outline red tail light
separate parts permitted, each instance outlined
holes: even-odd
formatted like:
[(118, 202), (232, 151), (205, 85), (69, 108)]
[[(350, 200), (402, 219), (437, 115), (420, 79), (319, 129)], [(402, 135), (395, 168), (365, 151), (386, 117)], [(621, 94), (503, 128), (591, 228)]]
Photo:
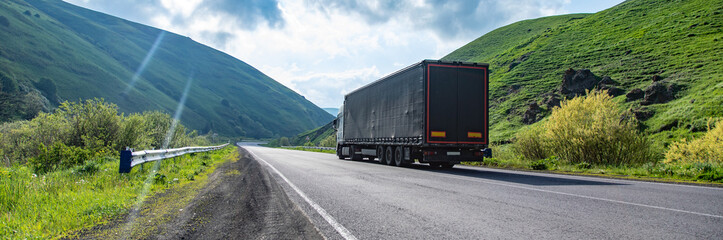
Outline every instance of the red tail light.
[(428, 156), (435, 155), (439, 154), (435, 151), (424, 151), (423, 155)]

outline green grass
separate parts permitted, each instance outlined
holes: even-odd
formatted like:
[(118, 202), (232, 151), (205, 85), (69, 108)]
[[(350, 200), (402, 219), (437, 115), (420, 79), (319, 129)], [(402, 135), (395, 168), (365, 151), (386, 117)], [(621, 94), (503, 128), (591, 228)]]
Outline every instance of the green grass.
[(128, 113), (158, 110), (173, 114), (189, 77), (194, 78), (182, 117), (183, 124), (204, 134), (211, 131), (224, 136), (242, 136), (252, 138), (291, 136), (326, 123), (333, 117), (299, 95), (247, 64), (226, 54), (195, 42), (189, 38), (171, 33), (166, 33), (150, 63), (140, 77), (134, 89), (123, 94), (134, 74), (162, 30), (74, 6), (62, 1), (28, 0), (0, 1), (0, 19), (6, 19), (0, 25), (0, 76), (8, 87), (0, 90), (0, 122), (32, 118), (38, 110), (50, 110), (64, 100), (73, 101), (98, 97), (117, 104), (122, 112)]
[[(127, 212), (138, 200), (144, 185), (149, 184), (149, 196), (170, 189), (186, 188), (190, 184), (197, 184), (204, 181), (207, 177), (219, 164), (234, 158), (237, 152), (235, 147), (230, 146), (212, 153), (199, 153), (161, 161), (158, 170), (154, 172), (150, 171), (154, 163), (146, 163), (143, 167), (137, 166), (128, 174), (118, 174), (118, 158), (96, 159), (76, 168), (39, 175), (33, 174), (31, 169), (26, 166), (0, 167), (0, 224), (0, 239), (38, 239), (59, 238), (80, 230), (104, 223)], [(170, 199), (168, 203), (177, 199)]]
[[(520, 115), (524, 112), (527, 102), (542, 100), (541, 95), (555, 91), (560, 86), (565, 69), (589, 69), (599, 77), (608, 76), (619, 82), (621, 87), (628, 91), (634, 88), (646, 88), (651, 82), (652, 76), (657, 75), (666, 81), (680, 84), (683, 88), (672, 102), (648, 106), (656, 113), (653, 117), (643, 122), (641, 128), (657, 142), (665, 146), (681, 138), (699, 135), (700, 125), (707, 117), (723, 117), (723, 83), (723, 63), (719, 55), (723, 50), (723, 33), (720, 29), (723, 22), (723, 1), (692, 0), (687, 1), (630, 0), (606, 10), (590, 15), (567, 15), (528, 20), (508, 25), (485, 35), (444, 57), (445, 60), (480, 62), (490, 63), (490, 103), (490, 135), (492, 141), (500, 142), (509, 141), (517, 130), (523, 126)], [(626, 108), (633, 109), (640, 107), (640, 100), (624, 103)], [(520, 86), (519, 92), (509, 91), (513, 85)], [(672, 123), (672, 130), (660, 129)], [(516, 66), (510, 68), (512, 62), (519, 62)], [(520, 61), (522, 55), (527, 55), (526, 60)]]

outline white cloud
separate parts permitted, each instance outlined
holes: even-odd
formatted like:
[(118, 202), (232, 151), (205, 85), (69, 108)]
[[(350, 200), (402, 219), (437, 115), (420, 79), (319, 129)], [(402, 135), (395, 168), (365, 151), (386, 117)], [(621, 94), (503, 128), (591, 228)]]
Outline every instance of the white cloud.
[(183, 17), (190, 17), (191, 15), (196, 9), (203, 0), (160, 0), (162, 6), (168, 10), (171, 14), (176, 15), (180, 15)]

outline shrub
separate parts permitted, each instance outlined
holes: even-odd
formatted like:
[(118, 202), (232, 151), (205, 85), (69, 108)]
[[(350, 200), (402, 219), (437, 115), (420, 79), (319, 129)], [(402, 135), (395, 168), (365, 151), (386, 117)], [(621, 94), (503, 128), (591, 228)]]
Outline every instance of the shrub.
[(551, 153), (559, 156), (562, 160), (572, 163), (588, 162), (594, 164), (611, 164), (615, 165), (632, 164), (639, 164), (649, 160), (651, 153), (648, 140), (636, 130), (636, 125), (633, 118), (624, 116), (619, 106), (606, 91), (591, 91), (584, 97), (578, 97), (568, 101), (563, 101), (560, 107), (554, 108), (550, 117), (544, 126), (546, 130), (543, 137), (549, 140), (547, 144)]
[(576, 167), (579, 169), (591, 169), (592, 167), (592, 165), (586, 162), (583, 162), (576, 164)]
[(163, 143), (165, 139), (167, 133), (170, 128), (172, 121), (170, 115), (161, 112), (155, 111), (145, 112), (142, 114), (143, 118), (146, 123), (146, 127), (145, 131), (148, 133), (151, 143), (151, 147), (158, 149), (162, 148)]
[(80, 103), (64, 102), (53, 114), (41, 113), (35, 118), (30, 121), (19, 121), (0, 124), (0, 157), (6, 165), (29, 163), (35, 172), (42, 173), (51, 171), (57, 168), (66, 168), (82, 164), (86, 159), (107, 156), (117, 156), (118, 150), (128, 147), (142, 149), (161, 148), (166, 140), (166, 136), (173, 136), (168, 140), (167, 147), (185, 147), (193, 144), (200, 145), (211, 145), (205, 136), (199, 136), (195, 131), (188, 133), (186, 128), (181, 124), (177, 123), (172, 135), (167, 135), (173, 121), (168, 114), (157, 112), (145, 112), (141, 114), (132, 114), (127, 117), (118, 114), (117, 106), (102, 99), (92, 99)]
[(546, 158), (549, 155), (546, 150), (542, 143), (541, 135), (543, 131), (542, 132), (542, 128), (537, 125), (534, 125), (524, 130), (519, 131), (515, 136), (515, 143), (513, 146), (513, 151), (529, 160), (537, 160)]
[(76, 170), (77, 173), (87, 175), (91, 175), (97, 172), (100, 168), (100, 164), (94, 161), (89, 161), (84, 164), (77, 167)]
[(90, 99), (80, 104), (73, 104), (66, 101), (61, 104), (56, 114), (64, 117), (70, 122), (71, 128), (70, 138), (68, 141), (69, 145), (85, 147), (89, 149), (99, 149), (106, 146), (112, 147), (116, 140), (120, 127), (120, 118), (116, 105), (111, 103), (107, 103), (102, 99)]
[(719, 120), (714, 123), (715, 127), (711, 129), (712, 119), (709, 119), (707, 129), (709, 130), (700, 138), (689, 141), (689, 142), (685, 139), (673, 143), (665, 154), (665, 163), (682, 163), (686, 164), (697, 163), (704, 163), (723, 164), (723, 120)]
[(88, 160), (90, 156), (90, 151), (74, 146), (67, 146), (60, 142), (55, 142), (49, 150), (43, 143), (38, 146), (38, 156), (29, 159), (29, 163), (35, 172), (40, 174), (52, 171), (59, 168), (61, 169), (65, 169), (84, 164), (86, 160)]
[(548, 168), (544, 160), (540, 160), (533, 162), (530, 164), (530, 168), (534, 170), (547, 170)]
[(37, 150), (39, 145), (51, 146), (55, 142), (65, 142), (68, 136), (69, 126), (65, 119), (53, 114), (40, 113), (40, 115), (31, 121), (20, 121), (9, 123), (5, 123), (0, 126), (0, 132), (3, 132), (3, 136), (0, 140), (0, 147), (4, 153), (4, 157), (15, 163), (24, 164), (25, 160), (37, 156), (40, 152)]
[(282, 146), (290, 146), (289, 138), (287, 137), (281, 137), (279, 140), (279, 145)]
[(336, 147), (337, 140), (336, 138), (336, 134), (332, 134), (320, 141), (319, 146), (322, 147)]
[(636, 130), (636, 123), (632, 117), (626, 116), (618, 105), (607, 92), (594, 90), (590, 92), (585, 96), (562, 101), (561, 106), (553, 108), (551, 116), (537, 128), (529, 128), (519, 133), (516, 142), (516, 149), (528, 159), (540, 159), (550, 154), (557, 156), (563, 161), (575, 164), (585, 162), (591, 164), (616, 165), (641, 164), (651, 159), (652, 153), (647, 138)]
[(135, 148), (140, 149), (145, 149), (150, 148), (151, 144), (151, 140), (149, 135), (146, 130), (147, 128), (145, 120), (142, 115), (138, 114), (132, 114), (128, 116), (123, 118), (120, 124), (120, 128), (117, 139), (117, 146), (121, 149), (125, 149), (125, 147)]

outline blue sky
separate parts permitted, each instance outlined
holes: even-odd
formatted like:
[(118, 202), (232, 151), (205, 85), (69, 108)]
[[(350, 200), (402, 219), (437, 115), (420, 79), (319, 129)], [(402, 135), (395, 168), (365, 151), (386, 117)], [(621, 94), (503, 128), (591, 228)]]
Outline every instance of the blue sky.
[(255, 67), (281, 83), (301, 94), (320, 107), (339, 107), (342, 103), (344, 94), (399, 69), (424, 59), (437, 59), (494, 29), (521, 20), (570, 13), (597, 12), (619, 4), (623, 0), (459, 0), (455, 1), (431, 0), (215, 0), (65, 0), (70, 3), (190, 37), (199, 42), (229, 54)]

